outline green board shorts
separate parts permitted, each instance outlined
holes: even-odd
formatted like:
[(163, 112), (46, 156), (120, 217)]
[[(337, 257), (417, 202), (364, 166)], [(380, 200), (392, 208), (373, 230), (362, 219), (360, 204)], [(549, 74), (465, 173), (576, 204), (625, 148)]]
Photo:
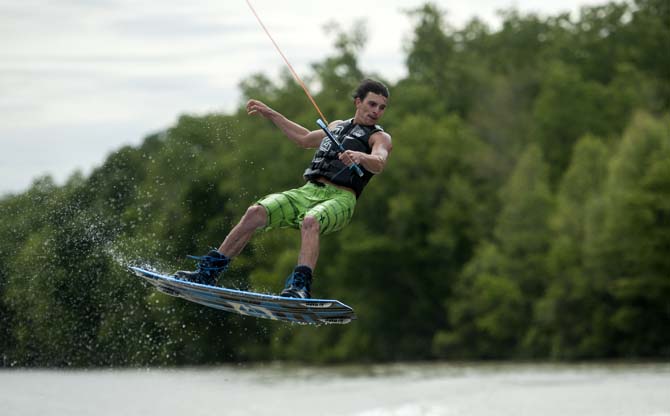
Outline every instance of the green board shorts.
[(299, 229), (305, 216), (314, 216), (320, 224), (320, 234), (325, 235), (340, 230), (349, 223), (353, 215), (357, 197), (352, 192), (327, 184), (320, 186), (308, 181), (303, 187), (268, 195), (255, 202), (266, 209), (268, 218), (267, 224), (262, 230), (269, 230), (275, 228), (294, 228)]

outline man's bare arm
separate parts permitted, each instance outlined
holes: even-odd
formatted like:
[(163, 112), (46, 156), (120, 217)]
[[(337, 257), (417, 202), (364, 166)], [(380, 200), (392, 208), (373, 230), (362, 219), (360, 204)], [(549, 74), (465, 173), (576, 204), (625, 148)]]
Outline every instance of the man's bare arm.
[(319, 146), (325, 134), (320, 130), (315, 130), (311, 131), (304, 127), (288, 119), (280, 113), (274, 110), (262, 102), (257, 100), (252, 99), (248, 101), (246, 108), (249, 115), (259, 115), (271, 121), (292, 141), (297, 145), (303, 148), (315, 148)]
[(377, 132), (370, 137), (370, 142), (372, 146), (372, 150), (370, 154), (356, 151), (348, 150), (339, 155), (339, 159), (349, 167), (352, 162), (361, 165), (367, 170), (375, 174), (379, 174), (384, 170), (392, 149), (392, 143), (391, 136), (385, 132)]

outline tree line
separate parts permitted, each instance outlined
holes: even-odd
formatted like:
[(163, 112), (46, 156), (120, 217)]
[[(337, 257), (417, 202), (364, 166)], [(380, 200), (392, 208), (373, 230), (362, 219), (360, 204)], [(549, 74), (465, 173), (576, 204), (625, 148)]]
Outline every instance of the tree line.
[[(304, 327), (232, 315), (157, 293), (127, 271), (128, 264), (150, 265), (166, 273), (193, 267), (185, 254), (200, 254), (217, 245), (251, 203), (268, 193), (301, 185), (301, 173), (313, 155), (294, 146), (269, 122), (247, 116), (241, 104), (234, 114), (183, 115), (173, 127), (145, 138), (141, 145), (121, 147), (89, 175), (74, 174), (61, 186), (48, 177), (38, 178), (26, 192), (0, 198), (0, 352), (3, 366), (92, 366), (185, 365), (264, 360), (291, 360), (315, 363), (448, 359), (667, 359), (670, 355), (670, 101), (670, 7), (665, 0), (637, 0), (582, 8), (578, 18), (565, 14), (546, 17), (510, 10), (503, 13), (501, 26), (495, 29), (475, 18), (459, 29), (449, 25), (447, 12), (429, 3), (407, 13), (414, 25), (406, 50), (407, 76), (391, 83), (381, 74), (364, 74), (357, 57), (366, 44), (365, 21), (336, 32), (332, 53), (305, 76), (325, 114), (342, 120), (354, 114), (349, 92), (367, 75), (386, 81), (392, 93), (383, 125), (395, 140), (388, 168), (373, 180), (360, 199), (352, 222), (345, 230), (324, 238), (312, 295), (341, 299), (355, 308), (360, 319), (346, 326)], [(300, 234), (290, 229), (259, 235), (232, 265), (221, 285), (277, 294), (297, 257)], [(314, 126), (315, 112), (287, 71), (277, 82), (257, 73), (239, 84), (244, 97), (259, 98), (304, 126)]]

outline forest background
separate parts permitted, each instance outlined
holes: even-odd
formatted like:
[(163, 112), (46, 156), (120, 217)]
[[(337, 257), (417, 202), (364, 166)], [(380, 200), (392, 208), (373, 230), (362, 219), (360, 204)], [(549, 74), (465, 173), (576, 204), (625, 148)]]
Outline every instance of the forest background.
[[(77, 173), (61, 186), (48, 177), (38, 178), (26, 192), (0, 198), (0, 357), (2, 366), (122, 366), (210, 364), (232, 362), (284, 360), (312, 363), (379, 362), (408, 360), (517, 359), (670, 359), (670, 4), (664, 0), (637, 0), (584, 8), (576, 19), (566, 14), (542, 18), (509, 10), (495, 30), (475, 18), (459, 29), (449, 25), (442, 10), (429, 3), (408, 13), (414, 30), (406, 51), (407, 77), (388, 84), (392, 93), (383, 125), (394, 138), (394, 149), (386, 171), (374, 178), (359, 201), (353, 221), (344, 231), (323, 238), (313, 296), (339, 298), (356, 309), (359, 319), (346, 326), (303, 327), (233, 315), (159, 294), (128, 273), (127, 264), (152, 265), (165, 272), (192, 267), (185, 254), (200, 254), (218, 244), (251, 203), (265, 194), (298, 186), (313, 152), (298, 149), (268, 121), (245, 115), (242, 102), (235, 114), (183, 115), (174, 127), (146, 138), (140, 146), (120, 148), (88, 176)], [(384, 80), (384, 74), (363, 74), (356, 58), (366, 43), (365, 21), (335, 32), (333, 53), (303, 75), (329, 119), (344, 119), (353, 115), (352, 90), (364, 76)], [(219, 282), (225, 286), (277, 293), (298, 256), (299, 234), (291, 229), (258, 235)], [(278, 81), (258, 73), (241, 82), (242, 96), (260, 99), (302, 125), (315, 128), (316, 113), (287, 71)]]

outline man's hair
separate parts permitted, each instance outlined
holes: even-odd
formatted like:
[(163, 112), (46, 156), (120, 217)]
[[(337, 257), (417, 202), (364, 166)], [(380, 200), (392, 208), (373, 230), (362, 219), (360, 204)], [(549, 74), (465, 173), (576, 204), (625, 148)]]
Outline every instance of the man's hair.
[(366, 97), (368, 93), (372, 92), (372, 93), (381, 95), (387, 98), (389, 97), (389, 91), (387, 87), (382, 83), (378, 81), (370, 79), (364, 79), (360, 84), (355, 91), (353, 95), (353, 99), (360, 98), (362, 101)]

